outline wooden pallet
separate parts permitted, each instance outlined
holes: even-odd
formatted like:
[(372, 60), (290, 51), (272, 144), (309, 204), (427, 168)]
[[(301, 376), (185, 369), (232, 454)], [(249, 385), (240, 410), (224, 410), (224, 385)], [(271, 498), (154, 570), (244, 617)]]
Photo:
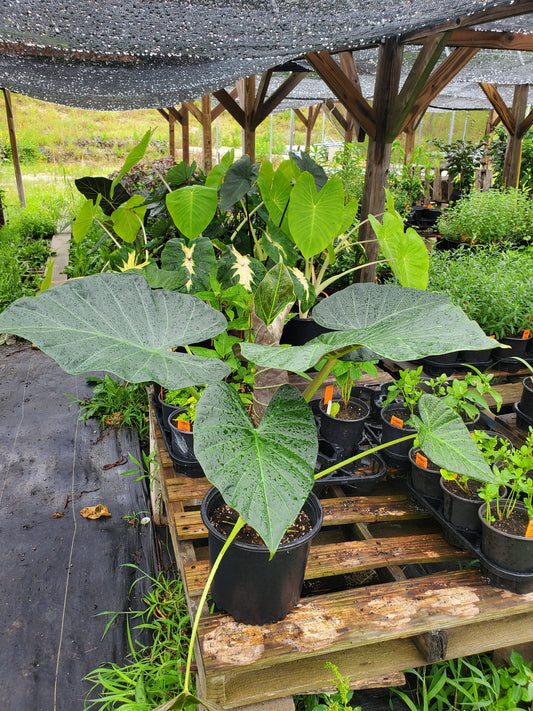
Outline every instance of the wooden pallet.
[[(304, 592), (299, 606), (279, 623), (262, 626), (242, 625), (226, 614), (203, 612), (196, 645), (197, 683), (200, 694), (228, 709), (301, 693), (332, 691), (331, 672), (323, 664), (331, 660), (356, 689), (396, 680), (400, 671), (440, 660), (499, 648), (533, 640), (533, 594), (518, 595), (492, 587), (485, 583), (465, 552), (446, 544), (436, 523), (410, 501), (401, 474), (396, 471), (393, 479), (380, 487), (373, 496), (348, 497), (336, 490), (325, 490), (323, 527), (312, 546), (305, 576)], [(205, 478), (193, 479), (176, 474), (155, 419), (151, 413), (166, 513), (191, 613), (194, 614), (208, 571), (207, 533), (198, 514), (201, 500), (210, 485)]]

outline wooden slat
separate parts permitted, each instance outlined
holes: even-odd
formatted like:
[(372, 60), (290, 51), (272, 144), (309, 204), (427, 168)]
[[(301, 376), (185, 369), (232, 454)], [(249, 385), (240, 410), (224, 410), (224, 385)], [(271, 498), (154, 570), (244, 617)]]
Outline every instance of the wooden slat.
[[(280, 623), (262, 626), (237, 625), (227, 615), (219, 614), (203, 618), (200, 624), (200, 635), (206, 673), (215, 676), (232, 671), (246, 656), (259, 669), (298, 659), (302, 665), (305, 658), (328, 653), (339, 653), (348, 647), (362, 647), (370, 643), (374, 645), (400, 638), (430, 631), (435, 628), (444, 629), (484, 622), (488, 631), (491, 622), (504, 614), (510, 618), (527, 612), (533, 623), (533, 595), (516, 595), (485, 584), (476, 570), (448, 573), (440, 573), (402, 582), (364, 587), (307, 598)], [(228, 640), (233, 637), (233, 644), (228, 648)], [(533, 637), (533, 626), (528, 633)]]
[[(416, 563), (431, 563), (470, 559), (470, 555), (451, 546), (445, 542), (440, 534), (431, 535), (375, 539), (360, 541), (347, 541), (340, 543), (312, 546), (305, 571), (305, 579), (309, 580), (360, 571), (371, 570), (378, 568)], [(193, 561), (185, 567), (188, 587), (191, 594), (201, 594), (209, 571), (209, 560)]]

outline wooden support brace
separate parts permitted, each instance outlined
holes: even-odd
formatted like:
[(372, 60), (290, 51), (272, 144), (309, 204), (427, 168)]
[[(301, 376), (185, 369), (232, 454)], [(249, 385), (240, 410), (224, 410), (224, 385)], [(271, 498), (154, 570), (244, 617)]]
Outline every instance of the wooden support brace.
[(496, 85), (485, 82), (480, 82), (479, 85), (482, 90), (485, 94), (507, 130), (511, 135), (515, 135), (516, 125), (515, 120), (510, 110), (505, 103), (498, 90)]
[(348, 111), (352, 114), (369, 136), (374, 138), (376, 134), (376, 113), (374, 109), (352, 83), (349, 78), (328, 52), (322, 51), (317, 53), (310, 53), (305, 56), (309, 62), (320, 75), (323, 80), (333, 92)]

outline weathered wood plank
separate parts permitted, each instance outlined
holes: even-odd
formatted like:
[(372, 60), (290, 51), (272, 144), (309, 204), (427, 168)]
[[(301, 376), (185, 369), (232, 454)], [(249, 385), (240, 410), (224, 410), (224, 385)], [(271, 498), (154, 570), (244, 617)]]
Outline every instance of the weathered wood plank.
[[(438, 629), (449, 629), (485, 621), (488, 630), (493, 620), (528, 613), (533, 621), (533, 594), (518, 595), (484, 584), (478, 571), (471, 570), (448, 573), (440, 573), (402, 582), (372, 586), (307, 598), (280, 623), (262, 626), (236, 624), (228, 615), (214, 615), (201, 619), (200, 636), (206, 672), (217, 676), (243, 664), (253, 664), (258, 669), (289, 661), (327, 653), (337, 653), (349, 647), (362, 647), (370, 643), (373, 645)], [(533, 638), (533, 626), (528, 632)]]
[[(308, 580), (365, 570), (416, 563), (432, 563), (471, 559), (470, 555), (451, 546), (445, 542), (439, 533), (425, 536), (384, 538), (359, 541), (345, 541), (340, 543), (312, 546), (310, 552), (304, 578)], [(205, 560), (199, 561), (195, 560), (184, 567), (190, 594), (200, 594), (207, 580), (209, 569), (209, 561)]]

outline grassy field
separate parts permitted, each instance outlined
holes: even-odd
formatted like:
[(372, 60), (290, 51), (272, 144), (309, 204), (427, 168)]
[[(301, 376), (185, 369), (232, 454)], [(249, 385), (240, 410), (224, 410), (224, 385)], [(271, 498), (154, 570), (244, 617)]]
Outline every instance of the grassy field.
[[(69, 201), (74, 199), (73, 179), (82, 175), (108, 174), (120, 166), (125, 155), (149, 128), (155, 128), (154, 139), (147, 153), (147, 159), (163, 156), (168, 153), (168, 127), (164, 118), (155, 110), (120, 112), (106, 112), (88, 111), (50, 104), (18, 95), (13, 95), (15, 122), (25, 190), (29, 199), (44, 190), (66, 195)], [(5, 111), (0, 106), (0, 188), (4, 193), (4, 204), (8, 206), (18, 200), (10, 152)], [(229, 115), (223, 114), (213, 129), (213, 145), (223, 147), (241, 148), (241, 129)], [(435, 138), (448, 139), (451, 113), (428, 113), (423, 119), (420, 137), (422, 145)], [(273, 154), (285, 152), (290, 140), (290, 111), (274, 115), (272, 120)], [(327, 118), (319, 118), (313, 136), (313, 143), (341, 142), (341, 135)], [(476, 141), (484, 134), (487, 112), (469, 112), (466, 128), (466, 138)], [(257, 134), (257, 151), (259, 159), (269, 157), (271, 122), (268, 118), (259, 128)], [(297, 149), (305, 144), (305, 133), (301, 122), (295, 117), (293, 129), (293, 148)], [(191, 145), (201, 151), (201, 132), (199, 124), (192, 119), (190, 131)], [(456, 112), (453, 138), (463, 138), (466, 112)], [(179, 159), (180, 134), (177, 125), (176, 138)]]

